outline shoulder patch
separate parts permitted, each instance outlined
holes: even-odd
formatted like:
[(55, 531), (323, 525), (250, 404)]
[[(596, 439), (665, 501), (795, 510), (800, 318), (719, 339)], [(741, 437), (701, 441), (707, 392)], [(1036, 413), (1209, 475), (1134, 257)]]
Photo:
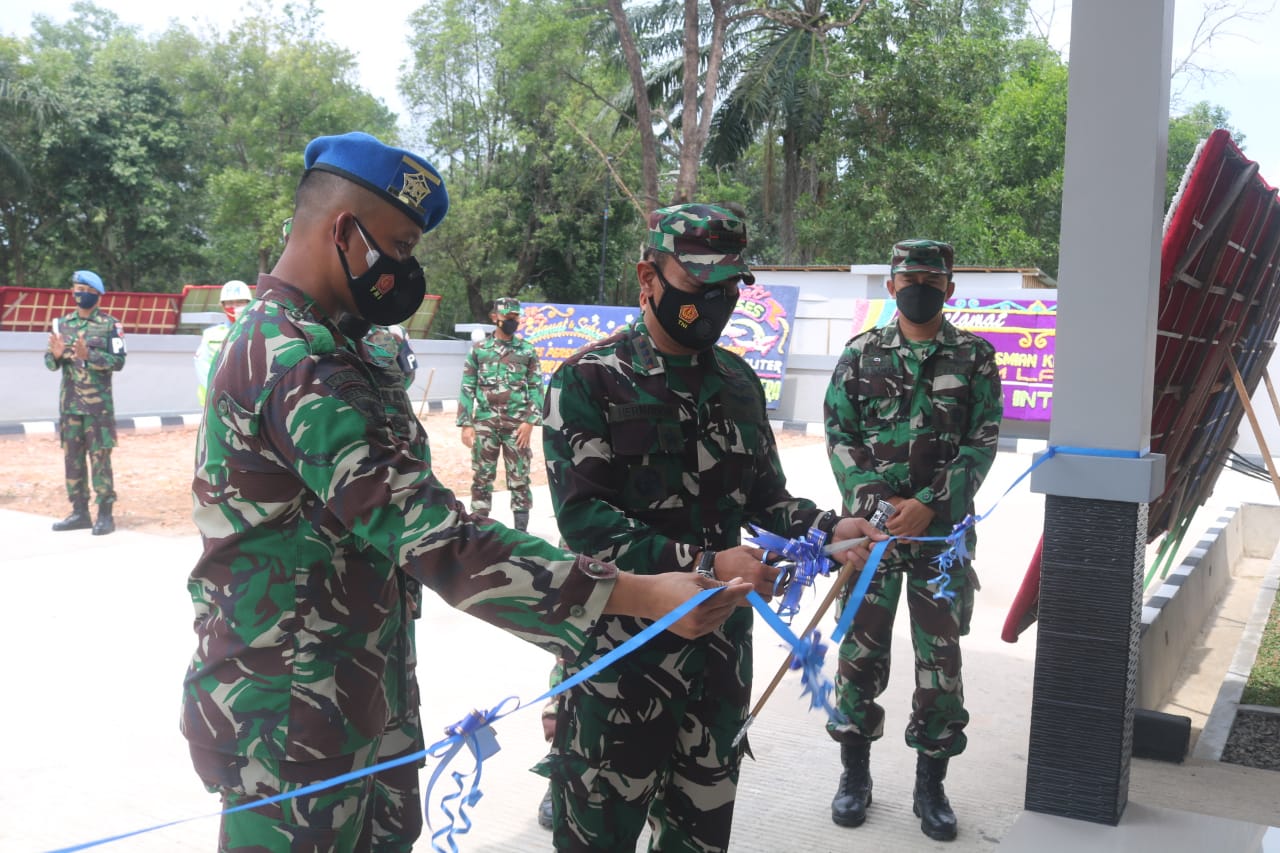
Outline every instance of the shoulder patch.
[(324, 378), (323, 382), (329, 388), (333, 395), (354, 408), (372, 422), (381, 420), (382, 408), (380, 396), (377, 390), (363, 373), (352, 367), (342, 367)]

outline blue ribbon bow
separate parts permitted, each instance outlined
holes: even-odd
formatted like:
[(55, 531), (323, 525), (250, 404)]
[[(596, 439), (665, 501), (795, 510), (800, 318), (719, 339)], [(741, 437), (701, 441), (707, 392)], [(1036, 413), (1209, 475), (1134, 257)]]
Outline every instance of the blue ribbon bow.
[[(517, 709), (521, 703), (514, 697), (509, 697), (491, 711), (473, 710), (462, 719), (444, 728), (447, 739), (434, 746), (427, 754), (440, 759), (429, 780), (424, 797), (424, 809), (428, 830), (432, 829), (430, 814), (430, 804), (434, 787), (444, 770), (464, 746), (468, 747), (474, 759), (474, 766), (470, 772), (453, 771), (450, 775), (456, 786), (455, 790), (441, 799), (440, 808), (447, 820), (447, 825), (431, 833), (432, 847), (439, 853), (457, 853), (458, 848), (453, 836), (467, 834), (473, 825), (466, 809), (478, 803), (482, 796), (480, 786), (483, 762), (500, 750), (491, 724), (506, 714), (501, 710), (508, 702), (515, 701)], [(469, 777), (471, 782), (469, 791), (466, 784)], [(453, 804), (457, 809), (456, 816), (452, 808)]]
[(779, 575), (775, 582), (774, 595), (782, 595), (777, 610), (778, 615), (790, 621), (800, 609), (800, 603), (806, 588), (812, 588), (817, 575), (827, 576), (834, 564), (822, 550), (828, 536), (816, 527), (810, 527), (802, 538), (788, 539), (752, 524), (751, 529), (755, 535), (745, 541), (769, 552), (781, 554), (780, 562), (791, 563)]

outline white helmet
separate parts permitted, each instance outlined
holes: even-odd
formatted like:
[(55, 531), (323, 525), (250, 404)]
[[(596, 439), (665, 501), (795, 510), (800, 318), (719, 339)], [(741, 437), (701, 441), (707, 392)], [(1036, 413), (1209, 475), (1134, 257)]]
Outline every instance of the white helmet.
[(252, 294), (248, 286), (245, 282), (238, 280), (232, 280), (225, 283), (221, 289), (220, 296), (220, 302), (237, 301), (252, 301)]

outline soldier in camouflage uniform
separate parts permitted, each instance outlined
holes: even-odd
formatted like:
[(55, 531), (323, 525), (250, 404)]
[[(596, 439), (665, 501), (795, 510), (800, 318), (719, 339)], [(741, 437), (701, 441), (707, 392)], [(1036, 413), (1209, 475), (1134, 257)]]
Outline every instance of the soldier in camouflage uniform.
[[(887, 527), (893, 535), (942, 537), (974, 510), (974, 496), (995, 459), (1003, 399), (992, 345), (978, 336), (956, 329), (943, 316), (943, 303), (954, 293), (952, 247), (934, 240), (907, 240), (894, 245), (888, 291), (897, 300), (898, 323), (862, 333), (850, 340), (837, 364), (825, 400), (825, 426), (833, 471), (847, 510), (870, 513), (882, 499), (896, 507)], [(831, 736), (840, 743), (844, 769), (832, 806), (832, 821), (843, 826), (861, 826), (871, 799), (869, 744), (883, 734), (884, 710), (876, 701), (887, 685), (894, 614), (905, 584), (914, 647), (916, 684), (905, 742), (918, 753), (914, 808), (925, 834), (936, 840), (953, 840), (958, 827), (942, 786), (949, 758), (962, 752), (966, 745), (959, 637), (967, 633), (977, 581), (970, 564), (953, 569), (949, 586), (955, 598), (936, 597), (938, 570), (930, 561), (945, 547), (940, 542), (905, 542), (888, 551), (841, 646), (836, 684), (838, 705), (848, 723), (827, 725)], [(971, 526), (965, 536), (971, 555), (977, 538)]]
[(533, 346), (516, 335), (519, 323), (520, 304), (516, 298), (504, 297), (495, 301), (490, 317), (496, 326), (493, 336), (473, 347), (465, 362), (456, 424), (461, 427), (463, 444), (472, 450), (473, 478), (470, 507), (473, 513), (487, 516), (491, 510), (492, 489), (500, 450), (504, 458), (515, 528), (526, 531), (533, 497), (530, 486), (531, 438), (533, 427), (539, 423), (543, 400), (543, 389), (539, 358)]
[[(94, 536), (114, 532), (113, 507), (115, 497), (110, 452), (117, 442), (112, 389), (112, 374), (124, 367), (127, 353), (121, 324), (96, 307), (105, 289), (100, 277), (92, 271), (78, 270), (72, 276), (72, 290), (78, 306), (77, 310), (53, 322), (44, 361), (48, 370), (61, 370), (59, 432), (64, 452), (65, 483), (72, 510), (71, 515), (51, 525), (55, 532), (91, 528)], [(92, 470), (92, 488), (97, 497), (98, 515), (94, 522), (89, 515), (89, 468), (86, 464), (86, 455)]]
[[(198, 776), (229, 807), (326, 780), (418, 745), (412, 652), (413, 581), (424, 583), (451, 604), (555, 653), (577, 656), (592, 625), (606, 612), (656, 618), (713, 582), (675, 573), (640, 579), (469, 514), (432, 474), (425, 434), (412, 424), (399, 378), (372, 364), (367, 350), (338, 330), (336, 320), (349, 313), (381, 326), (402, 321), (420, 305), (426, 286), (412, 252), (420, 237), (443, 217), (448, 199), (437, 172), (419, 156), (357, 133), (314, 139), (306, 151), (290, 241), (272, 274), (260, 276), (256, 301), (231, 331), (210, 381), (208, 407), (198, 435), (193, 497), (204, 549), (189, 579), (198, 644), (184, 683), (182, 725)], [(388, 771), (222, 818), (219, 849), (281, 851), (410, 850), (418, 832), (415, 766)], [(736, 582), (679, 622), (673, 630), (695, 637), (715, 628), (743, 601), (749, 585)]]
[[(841, 518), (787, 492), (759, 381), (743, 359), (715, 345), (736, 303), (739, 283), (755, 281), (745, 261), (746, 227), (740, 216), (720, 206), (687, 203), (650, 214), (648, 245), (637, 267), (643, 319), (569, 358), (552, 378), (546, 407), (544, 445), (551, 493), (560, 529), (568, 547), (615, 562), (622, 570), (639, 573), (675, 567), (720, 578), (745, 578), (767, 599), (779, 569), (763, 563), (761, 549), (740, 544), (742, 527), (751, 522), (785, 536), (803, 535), (812, 525), (843, 539), (872, 532), (865, 519)], [(551, 754), (538, 770), (551, 778), (556, 850), (632, 851), (647, 820), (652, 829), (651, 850), (721, 851), (728, 848), (742, 745), (731, 745), (746, 716), (751, 690), (751, 610), (743, 608), (714, 633), (693, 642), (663, 635), (564, 695)], [(590, 634), (589, 649), (606, 653), (646, 628), (646, 621), (622, 617), (602, 620)], [(581, 669), (580, 662), (568, 661), (569, 676)]]

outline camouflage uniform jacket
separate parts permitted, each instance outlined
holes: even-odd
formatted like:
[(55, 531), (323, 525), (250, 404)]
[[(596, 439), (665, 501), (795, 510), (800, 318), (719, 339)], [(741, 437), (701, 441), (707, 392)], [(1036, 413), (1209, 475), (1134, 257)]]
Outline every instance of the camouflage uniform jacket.
[[(74, 311), (57, 320), (57, 331), (66, 346), (63, 356), (56, 361), (48, 351), (43, 358), (48, 370), (61, 370), (60, 414), (99, 417), (114, 417), (112, 373), (124, 368), (127, 352), (121, 326), (114, 318), (95, 308), (87, 318)], [(74, 344), (82, 333), (85, 339), (89, 357), (83, 361), (73, 358)]]
[(353, 753), (378, 737), (404, 708), (403, 673), (388, 672), (388, 659), (403, 660), (409, 639), (402, 572), (433, 590), (451, 605), (558, 654), (576, 654), (611, 593), (615, 567), (560, 551), (546, 543), (470, 516), (387, 420), (391, 406), (364, 360), (301, 292), (272, 276), (260, 276), (258, 298), (232, 330), (210, 381), (208, 408), (199, 433), (193, 490), (195, 519), (204, 549), (189, 579), (198, 644), (184, 683), (182, 730), (189, 740), (210, 750), (271, 760), (304, 761)]
[[(974, 509), (974, 497), (995, 458), (1003, 401), (993, 345), (978, 336), (957, 329), (944, 319), (934, 340), (914, 345), (900, 334), (897, 325), (866, 331), (850, 340), (836, 366), (825, 400), (825, 427), (833, 471), (845, 505), (854, 515), (870, 516), (879, 500), (895, 496), (918, 499), (936, 513), (924, 536), (945, 536)], [(939, 552), (939, 543), (914, 543), (892, 549), (886, 556), (887, 563)], [(976, 541), (971, 527), (967, 537), (971, 549)]]
[(491, 336), (472, 349), (465, 362), (457, 417), (457, 426), (472, 426), (477, 422), (503, 416), (534, 424), (539, 423), (543, 404), (543, 386), (539, 359), (535, 347), (517, 336), (507, 342)]
[(622, 569), (644, 574), (691, 567), (695, 548), (723, 549), (740, 544), (741, 529), (748, 521), (787, 537), (803, 534), (821, 513), (811, 501), (792, 497), (787, 491), (759, 380), (743, 359), (719, 347), (693, 357), (661, 354), (654, 349), (642, 321), (586, 348), (568, 359), (552, 378), (545, 415), (544, 445), (551, 495), (562, 534), (571, 547), (614, 562)]

